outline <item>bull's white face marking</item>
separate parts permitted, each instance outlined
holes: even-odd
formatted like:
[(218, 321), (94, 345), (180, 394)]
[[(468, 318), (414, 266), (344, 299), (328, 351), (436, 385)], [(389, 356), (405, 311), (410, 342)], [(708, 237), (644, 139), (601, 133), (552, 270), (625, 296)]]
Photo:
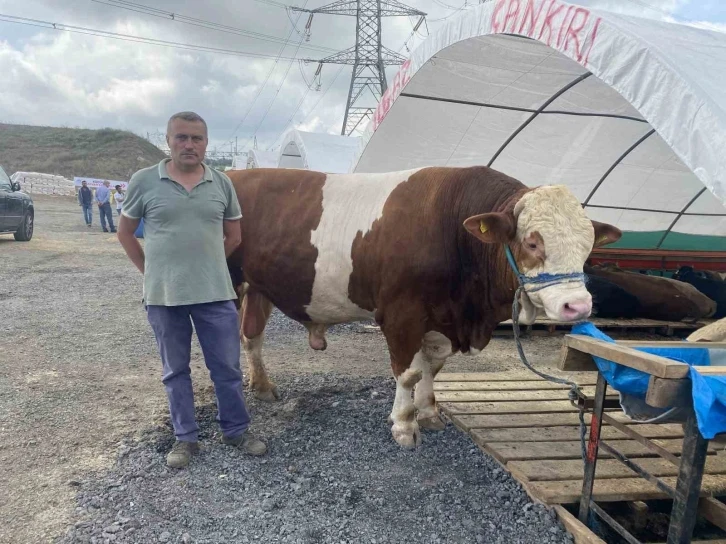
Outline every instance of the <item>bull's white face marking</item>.
[(353, 267), (351, 251), (354, 240), (359, 232), (368, 233), (374, 222), (382, 216), (384, 206), (391, 192), (419, 169), (381, 174), (349, 174), (327, 175), (323, 189), (323, 213), (317, 229), (312, 232), (311, 241), (319, 252), (315, 265), (315, 276), (310, 304), (306, 308), (306, 312), (314, 322), (332, 324), (355, 320), (371, 319), (373, 314), (350, 301), (348, 297), (348, 286)]
[[(546, 256), (544, 263), (530, 269), (522, 269), (521, 272), (528, 276), (533, 276), (543, 273), (555, 274), (574, 273), (582, 273), (584, 264), (593, 248), (594, 238), (594, 229), (577, 198), (564, 186), (545, 186), (526, 193), (516, 206), (514, 212), (517, 219), (517, 240), (521, 242), (537, 231), (544, 241), (544, 251)], [(537, 312), (543, 310), (550, 319), (568, 321), (566, 307), (579, 309), (588, 316), (592, 305), (592, 299), (583, 282), (557, 284), (534, 292), (528, 292), (522, 303), (525, 321), (533, 320)]]

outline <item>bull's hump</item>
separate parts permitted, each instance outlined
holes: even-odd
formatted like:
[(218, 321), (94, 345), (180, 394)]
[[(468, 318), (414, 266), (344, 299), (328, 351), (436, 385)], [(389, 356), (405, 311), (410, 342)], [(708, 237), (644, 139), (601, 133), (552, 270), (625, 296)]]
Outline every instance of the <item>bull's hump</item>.
[(349, 299), (349, 279), (353, 271), (352, 249), (354, 241), (360, 232), (364, 237), (371, 229), (375, 221), (382, 217), (384, 207), (391, 193), (402, 183), (406, 182), (418, 169), (380, 174), (340, 174), (328, 175), (323, 186), (322, 214), (319, 225), (311, 234), (311, 243), (318, 250), (311, 302), (305, 310), (315, 322), (340, 322), (358, 319), (370, 319), (373, 312), (362, 308)]

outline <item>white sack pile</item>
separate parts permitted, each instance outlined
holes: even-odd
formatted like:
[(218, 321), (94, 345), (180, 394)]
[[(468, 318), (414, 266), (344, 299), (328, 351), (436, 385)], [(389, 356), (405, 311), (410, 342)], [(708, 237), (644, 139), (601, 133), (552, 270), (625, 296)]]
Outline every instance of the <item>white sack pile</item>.
[(59, 175), (55, 175), (35, 172), (16, 172), (11, 176), (11, 180), (20, 183), (22, 191), (34, 194), (42, 194), (64, 196), (74, 196), (76, 193), (74, 182)]

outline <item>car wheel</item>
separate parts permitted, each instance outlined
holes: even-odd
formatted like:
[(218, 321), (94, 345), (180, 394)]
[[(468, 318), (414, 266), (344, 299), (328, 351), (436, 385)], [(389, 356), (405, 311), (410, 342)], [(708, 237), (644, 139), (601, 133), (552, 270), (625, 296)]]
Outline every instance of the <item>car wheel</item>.
[(32, 237), (34, 228), (34, 216), (32, 210), (26, 213), (23, 219), (21, 226), (18, 230), (14, 235), (15, 239), (18, 241), (30, 241)]

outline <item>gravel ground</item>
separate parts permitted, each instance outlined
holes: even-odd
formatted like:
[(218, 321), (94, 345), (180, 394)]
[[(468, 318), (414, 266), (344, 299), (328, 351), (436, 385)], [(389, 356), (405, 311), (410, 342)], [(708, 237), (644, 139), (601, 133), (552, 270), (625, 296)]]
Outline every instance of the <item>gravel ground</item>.
[(403, 451), (392, 441), (386, 419), (394, 394), (393, 380), (378, 378), (349, 379), (320, 375), (281, 380), (285, 393), (282, 402), (273, 406), (250, 402), (260, 424), (258, 433), (269, 440), (270, 454), (264, 458), (251, 458), (220, 443), (212, 405), (206, 404), (198, 410), (204, 451), (186, 471), (166, 469), (163, 458), (173, 439), (167, 426), (157, 428), (138, 444), (122, 447), (115, 469), (99, 477), (80, 482), (76, 526), (59, 543), (94, 542), (289, 542), (330, 543), (349, 542), (392, 543), (396, 542), (563, 543), (572, 540), (548, 511), (531, 503), (519, 485), (450, 424), (445, 432), (427, 435), (425, 446), (414, 452)]
[[(164, 456), (172, 440), (156, 345), (140, 304), (141, 277), (129, 263), (114, 236), (102, 233), (95, 217), (93, 230), (85, 227), (78, 206), (70, 199), (36, 196), (37, 221), (34, 239), (26, 244), (0, 236), (0, 543), (111, 541), (138, 542), (215, 542), (255, 540), (258, 534), (271, 541), (452, 542), (564, 542), (568, 538), (546, 512), (532, 505), (515, 483), (461, 433), (449, 426), (443, 433), (426, 433), (421, 449), (405, 453), (392, 440), (386, 419), (391, 407), (393, 390), (388, 355), (381, 334), (361, 323), (332, 328), (325, 353), (310, 350), (304, 328), (276, 313), (268, 329), (265, 354), (269, 374), (279, 385), (284, 401), (267, 405), (249, 398), (255, 432), (269, 439), (270, 453), (266, 459), (250, 459), (218, 443), (210, 382), (196, 341), (192, 353), (192, 372), (206, 450), (187, 471), (171, 472), (164, 467)], [(451, 357), (445, 371), (497, 371), (521, 368), (511, 339), (496, 339), (478, 357)], [(525, 341), (525, 348), (534, 364), (547, 365), (555, 362), (562, 339), (536, 337)]]

